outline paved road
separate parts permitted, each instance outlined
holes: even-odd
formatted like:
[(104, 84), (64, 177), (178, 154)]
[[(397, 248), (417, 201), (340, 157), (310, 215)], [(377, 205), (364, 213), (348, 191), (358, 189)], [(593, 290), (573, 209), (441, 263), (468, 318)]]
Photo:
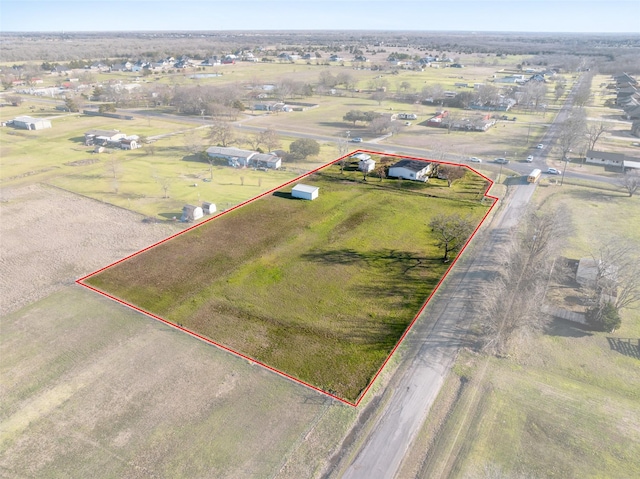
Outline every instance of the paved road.
[[(417, 433), (422, 425), (455, 359), (473, 317), (473, 305), (478, 292), (495, 270), (495, 259), (504, 243), (510, 239), (512, 229), (518, 222), (537, 187), (528, 183), (511, 187), (500, 209), (489, 225), (484, 226), (484, 235), (477, 239), (473, 247), (473, 257), (457, 266), (414, 326), (405, 343), (406, 352), (403, 360), (408, 366), (360, 449), (342, 477), (346, 479), (394, 478)], [(543, 140), (548, 145), (552, 144), (558, 131), (558, 123), (564, 121), (571, 107), (574, 95), (570, 94), (565, 105), (560, 111)], [(542, 154), (540, 158), (541, 165), (547, 159)]]
[(516, 225), (536, 187), (532, 185), (521, 185), (514, 188), (510, 199), (493, 219), (485, 237), (476, 245), (473, 258), (455, 268), (434, 299), (436, 304), (428, 307), (407, 338), (405, 358), (410, 364), (388, 402), (388, 406), (381, 416), (353, 462), (344, 474), (344, 479), (387, 478), (394, 477), (417, 432), (424, 421), (455, 359), (473, 315), (468, 309), (485, 282), (488, 274), (492, 274), (495, 267), (495, 258), (504, 242), (509, 241), (511, 228)]

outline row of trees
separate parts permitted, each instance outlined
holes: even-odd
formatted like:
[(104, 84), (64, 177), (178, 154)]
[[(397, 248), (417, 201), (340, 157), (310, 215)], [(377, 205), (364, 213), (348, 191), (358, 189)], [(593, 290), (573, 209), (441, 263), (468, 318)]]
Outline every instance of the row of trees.
[(542, 329), (547, 324), (547, 317), (542, 310), (549, 282), (559, 270), (556, 252), (569, 233), (566, 218), (556, 210), (545, 213), (529, 212), (523, 221), (521, 228), (502, 249), (494, 255), (496, 259), (500, 258), (498, 271), (496, 271), (494, 279), (483, 284), (480, 301), (481, 317), (480, 331), (483, 350), (496, 355), (507, 355), (517, 350), (521, 341), (530, 335)]

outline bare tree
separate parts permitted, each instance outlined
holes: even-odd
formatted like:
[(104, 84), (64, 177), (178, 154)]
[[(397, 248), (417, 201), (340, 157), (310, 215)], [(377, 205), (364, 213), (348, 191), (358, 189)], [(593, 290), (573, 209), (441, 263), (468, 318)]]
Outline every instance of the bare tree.
[(165, 199), (169, 198), (169, 191), (173, 183), (174, 182), (172, 178), (166, 177), (162, 177), (158, 179), (158, 183), (159, 182), (164, 195), (163, 198)]
[(260, 143), (266, 147), (268, 151), (273, 151), (278, 148), (279, 148), (281, 144), (278, 132), (271, 128), (264, 131), (259, 134), (260, 139)]
[(187, 152), (193, 155), (197, 155), (202, 152), (204, 148), (204, 144), (202, 136), (198, 132), (191, 130), (184, 134), (184, 140), (185, 148)]
[(619, 184), (626, 190), (630, 198), (637, 192), (640, 187), (640, 178), (636, 175), (631, 173), (627, 173), (619, 180)]
[(376, 134), (380, 134), (386, 132), (390, 128), (392, 121), (385, 117), (377, 117), (371, 121), (370, 126), (371, 131)]
[(257, 134), (248, 135), (245, 139), (246, 142), (252, 150), (257, 150), (259, 149), (262, 142), (261, 138), (260, 133), (255, 133)]
[(387, 94), (386, 91), (385, 91), (379, 90), (381, 91), (376, 91), (370, 96), (373, 100), (378, 102), (378, 105), (381, 105), (383, 101), (387, 98)]
[(578, 149), (582, 147), (585, 137), (586, 124), (585, 123), (584, 113), (580, 110), (579, 112), (574, 112), (561, 124), (557, 142), (557, 145), (561, 151), (562, 159), (567, 159), (570, 152)]
[(542, 82), (530, 81), (523, 86), (521, 93), (521, 100), (528, 109), (531, 105), (536, 112), (544, 100), (547, 92), (547, 85)]
[(587, 139), (587, 150), (594, 150), (597, 142), (604, 133), (608, 131), (607, 125), (603, 121), (589, 124), (586, 128)]
[(482, 321), (483, 350), (498, 355), (503, 355), (514, 350), (519, 341), (542, 329), (546, 323), (547, 317), (541, 311), (548, 283), (555, 269), (556, 250), (569, 233), (568, 223), (558, 210), (541, 214), (532, 211), (526, 215), (520, 230), (511, 235), (511, 240), (498, 255), (503, 260), (494, 279), (483, 286)]
[(615, 298), (612, 302), (617, 310), (625, 308), (636, 308), (640, 302), (640, 255), (635, 244), (620, 238), (613, 238), (602, 245), (597, 252), (593, 254), (597, 270), (594, 285), (594, 292), (600, 298), (606, 297)]
[(118, 158), (111, 154), (106, 164), (107, 170), (112, 179), (117, 181), (122, 171), (122, 169)]
[(447, 180), (448, 186), (451, 187), (454, 182), (465, 177), (467, 171), (465, 168), (446, 165), (439, 165), (438, 170), (438, 177)]
[(209, 137), (211, 141), (223, 147), (227, 147), (235, 142), (235, 135), (231, 127), (228, 123), (217, 121), (212, 124), (210, 133)]
[(474, 223), (468, 218), (464, 218), (459, 215), (454, 214), (450, 215), (438, 214), (428, 223), (431, 229), (434, 234), (437, 246), (443, 249), (442, 261), (449, 262), (449, 254), (459, 251), (464, 245), (473, 231), (474, 227)]

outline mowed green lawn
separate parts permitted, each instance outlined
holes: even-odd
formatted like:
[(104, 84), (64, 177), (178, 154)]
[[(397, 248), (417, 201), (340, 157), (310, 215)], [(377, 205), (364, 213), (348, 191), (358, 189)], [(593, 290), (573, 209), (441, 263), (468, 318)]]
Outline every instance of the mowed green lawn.
[[(457, 213), (481, 221), (489, 206), (478, 201), (486, 183), (471, 173), (451, 190), (438, 181), (416, 188), (416, 183), (372, 179), (363, 183), (358, 172), (340, 173), (338, 166), (330, 166), (300, 182), (320, 187), (320, 197), (312, 202), (290, 198), (290, 185), (87, 279), (86, 283), (308, 383), (352, 402), (358, 399), (448, 267), (443, 261), (427, 223), (437, 213)], [(452, 198), (442, 197), (450, 190)]]

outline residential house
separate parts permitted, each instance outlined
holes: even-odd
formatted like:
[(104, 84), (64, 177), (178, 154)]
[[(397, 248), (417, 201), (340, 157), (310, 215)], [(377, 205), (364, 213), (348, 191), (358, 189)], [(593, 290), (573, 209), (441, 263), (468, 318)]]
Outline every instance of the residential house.
[(226, 160), (229, 166), (236, 168), (254, 167), (259, 168), (277, 169), (281, 167), (281, 158), (272, 153), (265, 154), (254, 151), (246, 150), (230, 147), (219, 147), (215, 146), (207, 149), (206, 151), (209, 157)]
[(213, 56), (208, 58), (202, 61), (200, 65), (203, 66), (216, 66), (221, 64), (221, 60), (217, 56)]
[(249, 166), (249, 159), (257, 153), (254, 151), (246, 150), (230, 147), (221, 147), (215, 146), (209, 148), (206, 150), (207, 154), (210, 158), (214, 158), (226, 160), (229, 166), (236, 168)]
[(624, 109), (624, 117), (629, 120), (636, 120), (640, 119), (640, 104), (635, 104)]
[(617, 153), (601, 152), (592, 150), (588, 150), (585, 159), (586, 163), (597, 164), (605, 166), (614, 166), (626, 171), (631, 169), (640, 171), (640, 158), (628, 156), (624, 154)]
[(88, 131), (84, 133), (85, 139), (85, 145), (88, 146), (100, 145), (101, 146), (110, 146), (117, 143), (119, 147), (120, 141), (121, 140), (126, 138), (126, 134), (122, 133), (118, 130), (105, 130), (93, 129)]
[(418, 160), (403, 159), (389, 167), (388, 176), (393, 177), (426, 182), (432, 170), (432, 163)]

